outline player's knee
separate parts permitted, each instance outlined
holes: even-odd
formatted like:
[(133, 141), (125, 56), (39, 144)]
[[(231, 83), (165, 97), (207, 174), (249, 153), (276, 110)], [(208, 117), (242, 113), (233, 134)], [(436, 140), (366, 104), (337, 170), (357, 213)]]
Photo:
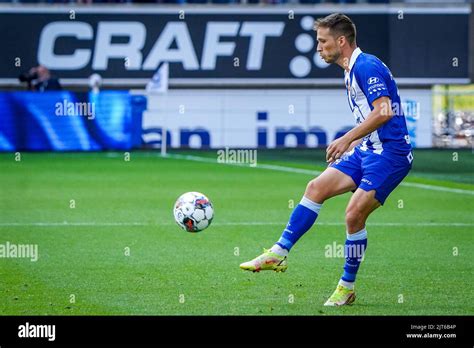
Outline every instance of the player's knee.
[(305, 196), (309, 198), (313, 201), (316, 202), (321, 203), (327, 198), (327, 194), (325, 189), (320, 183), (317, 179), (314, 179), (309, 182), (308, 182), (305, 193)]
[(351, 207), (346, 210), (345, 219), (347, 228), (349, 233), (353, 233), (359, 231), (365, 224), (364, 214), (356, 207)]

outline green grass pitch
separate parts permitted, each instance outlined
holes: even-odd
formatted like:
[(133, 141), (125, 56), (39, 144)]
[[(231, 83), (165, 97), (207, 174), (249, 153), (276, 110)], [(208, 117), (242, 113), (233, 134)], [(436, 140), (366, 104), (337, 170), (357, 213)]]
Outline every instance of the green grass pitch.
[[(189, 152), (162, 158), (153, 152), (132, 152), (130, 161), (124, 161), (124, 153), (23, 153), (19, 162), (12, 153), (0, 155), (0, 244), (37, 244), (39, 255), (37, 262), (24, 258), (0, 258), (0, 315), (383, 315), (472, 315), (474, 254), (473, 231), (474, 186), (472, 177), (474, 162), (472, 152), (459, 152), (455, 160), (451, 151), (418, 151), (412, 174), (391, 195), (385, 205), (370, 217), (367, 226), (369, 237), (367, 253), (360, 269), (356, 286), (357, 299), (354, 305), (346, 308), (326, 308), (322, 304), (333, 291), (342, 272), (344, 259), (330, 254), (345, 241), (344, 212), (350, 193), (326, 201), (316, 224), (296, 245), (289, 256), (289, 267), (286, 273), (263, 272), (252, 273), (239, 270), (239, 264), (254, 257), (278, 239), (294, 205), (298, 204), (312, 171), (323, 170), (322, 151), (291, 151), (276, 153), (268, 151), (259, 152), (257, 168), (216, 163), (216, 152)], [(202, 191), (212, 200), (215, 210), (214, 222), (206, 231), (194, 234), (180, 230), (173, 220), (172, 207), (177, 197), (187, 191)], [(299, 171), (284, 171), (283, 167), (304, 169)], [(189, 154), (203, 158), (184, 157)]]

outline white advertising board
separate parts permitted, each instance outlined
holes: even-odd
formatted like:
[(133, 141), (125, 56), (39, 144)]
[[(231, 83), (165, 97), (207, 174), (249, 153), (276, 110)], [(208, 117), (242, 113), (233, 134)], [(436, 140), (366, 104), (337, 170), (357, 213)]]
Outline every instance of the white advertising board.
[[(161, 131), (163, 126), (168, 130), (168, 142), (172, 148), (188, 147), (195, 148), (219, 148), (230, 147), (235, 148), (317, 147), (325, 147), (339, 134), (353, 127), (355, 123), (347, 102), (345, 90), (341, 89), (287, 90), (197, 90), (170, 90), (167, 95), (148, 95), (148, 108), (143, 115), (143, 141), (150, 146), (161, 146)], [(432, 147), (432, 104), (431, 89), (401, 89), (400, 93), (406, 113), (407, 124), (412, 142), (417, 147)]]

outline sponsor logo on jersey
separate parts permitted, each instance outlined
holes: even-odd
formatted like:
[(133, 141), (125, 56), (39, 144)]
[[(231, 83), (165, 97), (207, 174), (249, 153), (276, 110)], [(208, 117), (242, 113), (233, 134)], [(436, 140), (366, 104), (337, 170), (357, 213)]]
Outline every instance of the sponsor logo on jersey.
[(367, 81), (367, 82), (370, 86), (372, 84), (380, 82), (378, 81), (380, 80), (376, 77), (370, 77)]

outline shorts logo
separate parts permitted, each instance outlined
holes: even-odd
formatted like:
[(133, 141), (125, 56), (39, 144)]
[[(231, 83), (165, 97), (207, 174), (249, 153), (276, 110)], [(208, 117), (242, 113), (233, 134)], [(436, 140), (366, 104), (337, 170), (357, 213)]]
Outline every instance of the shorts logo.
[(376, 77), (370, 77), (367, 81), (367, 82), (370, 86), (372, 84), (380, 82), (378, 81), (380, 80)]
[(360, 181), (363, 182), (364, 182), (368, 184), (368, 185), (372, 185), (372, 182), (367, 179), (364, 178)]

